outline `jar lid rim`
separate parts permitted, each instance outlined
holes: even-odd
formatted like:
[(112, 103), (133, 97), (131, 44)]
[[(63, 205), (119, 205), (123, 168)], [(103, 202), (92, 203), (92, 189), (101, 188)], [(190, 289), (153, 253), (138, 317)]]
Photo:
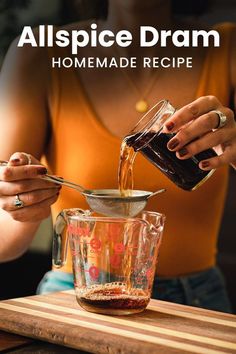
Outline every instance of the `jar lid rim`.
[[(173, 114), (175, 110), (172, 106), (168, 100), (164, 99), (155, 104), (147, 113), (146, 112), (126, 137), (125, 139), (127, 140), (132, 136), (133, 136), (138, 133), (140, 133), (135, 139), (135, 143), (136, 143), (142, 139), (150, 130), (153, 125), (157, 120), (161, 118), (163, 110), (164, 111), (169, 105), (172, 109), (172, 111), (170, 110)], [(137, 129), (145, 119), (153, 110), (156, 110), (154, 114), (151, 119), (146, 122), (141, 128)], [(136, 151), (140, 150), (141, 149), (147, 145), (154, 137), (154, 134), (149, 140), (145, 142), (145, 144), (137, 148)], [(162, 130), (163, 124), (160, 124), (160, 128), (158, 131)]]

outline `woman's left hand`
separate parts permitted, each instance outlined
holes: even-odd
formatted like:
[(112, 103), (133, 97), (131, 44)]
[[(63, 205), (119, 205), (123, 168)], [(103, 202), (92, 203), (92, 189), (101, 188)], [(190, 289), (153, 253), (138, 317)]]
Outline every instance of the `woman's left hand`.
[[(176, 133), (174, 137), (168, 142), (168, 149), (176, 152), (177, 157), (180, 159), (186, 159), (203, 151), (209, 148), (213, 148), (217, 152), (218, 156), (200, 162), (199, 167), (204, 170), (211, 170), (230, 163), (235, 169), (236, 165), (236, 123), (233, 110), (223, 106), (215, 96), (203, 96), (178, 110), (173, 115), (166, 123), (163, 129), (163, 133)], [(226, 116), (226, 120), (223, 126), (219, 128), (220, 119), (219, 115), (213, 111), (219, 111)]]

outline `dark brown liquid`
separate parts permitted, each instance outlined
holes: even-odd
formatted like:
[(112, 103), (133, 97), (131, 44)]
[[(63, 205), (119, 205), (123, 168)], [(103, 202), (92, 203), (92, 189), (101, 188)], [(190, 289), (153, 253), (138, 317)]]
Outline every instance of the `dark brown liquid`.
[[(193, 157), (186, 160), (181, 160), (177, 158), (175, 152), (168, 151), (167, 144), (174, 134), (154, 133), (148, 133), (142, 138), (140, 138), (140, 133), (134, 134), (136, 135), (129, 136), (124, 139), (123, 144), (127, 146), (127, 149), (133, 149), (133, 153), (139, 150), (147, 159), (157, 167), (170, 179), (178, 186), (183, 189), (188, 191), (194, 189), (200, 182), (206, 178), (210, 171), (204, 171), (200, 169), (198, 165), (200, 161), (216, 156), (216, 154), (211, 148), (198, 154)], [(133, 179), (132, 174), (124, 176), (126, 171), (119, 171), (119, 176), (121, 176), (119, 183), (120, 189), (125, 189), (127, 185), (134, 183), (129, 181)], [(132, 165), (129, 169), (132, 173)], [(120, 167), (122, 170), (122, 163), (120, 163)], [(131, 152), (128, 154), (132, 155)], [(122, 177), (124, 182), (122, 182)], [(124, 152), (125, 148), (123, 148)]]
[(81, 296), (77, 297), (77, 300), (82, 307), (89, 311), (94, 312), (117, 314), (133, 313), (140, 312), (145, 309), (149, 302), (150, 298), (142, 289), (134, 289), (132, 288), (128, 290), (125, 287), (117, 285), (108, 285), (100, 285), (95, 288), (89, 289)]

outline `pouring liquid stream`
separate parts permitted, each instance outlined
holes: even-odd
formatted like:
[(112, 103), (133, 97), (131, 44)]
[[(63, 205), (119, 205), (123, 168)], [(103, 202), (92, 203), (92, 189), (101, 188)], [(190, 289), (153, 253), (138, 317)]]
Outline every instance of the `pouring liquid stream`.
[(133, 166), (135, 158), (137, 153), (133, 148), (133, 147), (128, 145), (127, 142), (127, 138), (124, 138), (121, 145), (120, 153), (120, 157), (118, 171), (118, 185), (121, 195), (125, 197), (130, 196), (132, 196), (132, 192), (134, 185), (133, 170)]
[[(133, 168), (135, 158), (137, 153), (132, 146), (127, 145), (127, 138), (124, 138), (121, 143), (120, 156), (118, 171), (118, 187), (120, 191), (121, 196), (126, 197), (132, 196), (132, 191), (134, 187), (134, 183)], [(132, 287), (130, 279), (131, 279), (131, 254), (127, 252), (126, 257), (127, 258), (124, 264), (124, 273), (126, 277), (127, 281), (126, 285), (128, 290), (126, 291), (131, 292)], [(129, 230), (129, 226), (127, 223), (126, 228), (126, 247), (130, 247), (132, 243), (132, 236)], [(126, 215), (129, 215), (130, 206), (127, 202), (126, 209)]]

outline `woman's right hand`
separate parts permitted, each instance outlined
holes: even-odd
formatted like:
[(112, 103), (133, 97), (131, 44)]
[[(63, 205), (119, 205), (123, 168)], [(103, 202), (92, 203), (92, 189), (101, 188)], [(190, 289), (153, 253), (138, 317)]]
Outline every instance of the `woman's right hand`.
[[(51, 205), (56, 202), (57, 198), (58, 198), (61, 187), (51, 182), (42, 179), (43, 175), (47, 174), (47, 169), (35, 158), (31, 155), (31, 164), (29, 164), (28, 154), (16, 152), (10, 157), (8, 165), (0, 167), (0, 208), (9, 213), (14, 220), (21, 222), (38, 222), (48, 217), (51, 212)], [(15, 205), (15, 202), (19, 204), (23, 201), (23, 206), (19, 206)]]

